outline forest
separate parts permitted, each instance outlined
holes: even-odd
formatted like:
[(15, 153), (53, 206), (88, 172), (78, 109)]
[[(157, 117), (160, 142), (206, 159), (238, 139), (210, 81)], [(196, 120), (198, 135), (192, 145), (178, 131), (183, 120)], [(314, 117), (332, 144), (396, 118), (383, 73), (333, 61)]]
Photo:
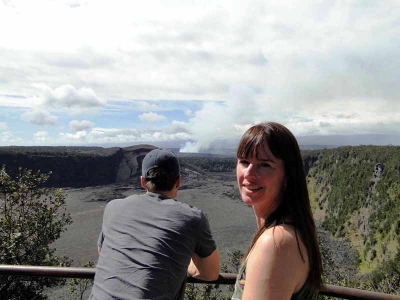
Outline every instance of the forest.
[(304, 161), (312, 162), (307, 175), (309, 189), (316, 219), (322, 221), (322, 226), (331, 232), (335, 237), (349, 240), (358, 253), (359, 278), (375, 286), (385, 286), (393, 291), (399, 291), (400, 259), (400, 217), (398, 213), (400, 209), (400, 148), (392, 146), (361, 146), (359, 147), (343, 147), (335, 149), (306, 151), (303, 153)]

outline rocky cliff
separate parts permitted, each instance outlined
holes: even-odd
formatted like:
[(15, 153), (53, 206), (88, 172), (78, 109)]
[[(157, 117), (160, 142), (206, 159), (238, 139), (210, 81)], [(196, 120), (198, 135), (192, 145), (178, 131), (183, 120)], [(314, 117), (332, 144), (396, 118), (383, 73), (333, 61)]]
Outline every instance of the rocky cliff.
[(128, 183), (136, 180), (140, 173), (142, 160), (147, 153), (156, 147), (149, 145), (140, 145), (123, 148), (116, 147), (112, 148), (88, 147), (0, 147), (0, 166), (5, 165), (8, 172), (12, 176), (17, 174), (19, 167), (30, 169), (35, 172), (40, 170), (41, 173), (52, 173), (46, 184), (49, 186), (60, 187), (80, 187), (100, 185), (115, 183)]

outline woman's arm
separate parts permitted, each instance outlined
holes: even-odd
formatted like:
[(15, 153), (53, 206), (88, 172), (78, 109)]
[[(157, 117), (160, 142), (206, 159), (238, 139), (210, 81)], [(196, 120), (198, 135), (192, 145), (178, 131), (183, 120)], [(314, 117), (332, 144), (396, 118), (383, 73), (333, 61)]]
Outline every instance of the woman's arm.
[(297, 243), (294, 228), (288, 225), (279, 225), (265, 231), (260, 237), (256, 243), (247, 263), (246, 270), (246, 281), (242, 300), (254, 300), (258, 299), (275, 300), (289, 300), (293, 294), (300, 290), (306, 279), (308, 274), (308, 262), (306, 250), (302, 242), (298, 236), (301, 250), (302, 249), (303, 258), (301, 257)]

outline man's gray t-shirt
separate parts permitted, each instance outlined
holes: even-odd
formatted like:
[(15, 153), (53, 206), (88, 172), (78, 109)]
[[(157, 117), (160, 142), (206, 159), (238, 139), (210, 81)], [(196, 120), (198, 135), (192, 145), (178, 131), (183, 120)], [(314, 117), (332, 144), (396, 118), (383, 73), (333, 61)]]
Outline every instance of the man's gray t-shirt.
[(102, 231), (99, 237), (98, 246), (102, 248), (96, 268), (96, 274), (90, 299), (102, 300), (109, 299), (153, 299), (162, 300), (183, 299), (182, 287), (187, 274), (187, 267), (194, 252), (201, 257), (208, 257), (216, 249), (216, 245), (212, 237), (208, 221), (203, 211), (157, 193), (148, 193), (143, 195), (135, 195), (122, 199), (113, 200), (107, 205), (104, 213)]

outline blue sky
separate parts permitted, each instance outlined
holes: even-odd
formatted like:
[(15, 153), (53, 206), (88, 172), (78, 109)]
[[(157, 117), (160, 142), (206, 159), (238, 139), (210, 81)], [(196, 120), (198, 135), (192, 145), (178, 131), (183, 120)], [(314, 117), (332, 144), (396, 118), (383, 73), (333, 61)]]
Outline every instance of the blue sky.
[(400, 90), (397, 85), (400, 74), (400, 1), (307, 0), (303, 1), (194, 1), (172, 0), (167, 1), (39, 0), (0, 0), (0, 136), (0, 145), (122, 145), (142, 143), (174, 142), (185, 151), (206, 150), (216, 141), (237, 139), (250, 125), (264, 121), (276, 121), (284, 124), (302, 141), (315, 144), (349, 143), (354, 144), (400, 144)]

